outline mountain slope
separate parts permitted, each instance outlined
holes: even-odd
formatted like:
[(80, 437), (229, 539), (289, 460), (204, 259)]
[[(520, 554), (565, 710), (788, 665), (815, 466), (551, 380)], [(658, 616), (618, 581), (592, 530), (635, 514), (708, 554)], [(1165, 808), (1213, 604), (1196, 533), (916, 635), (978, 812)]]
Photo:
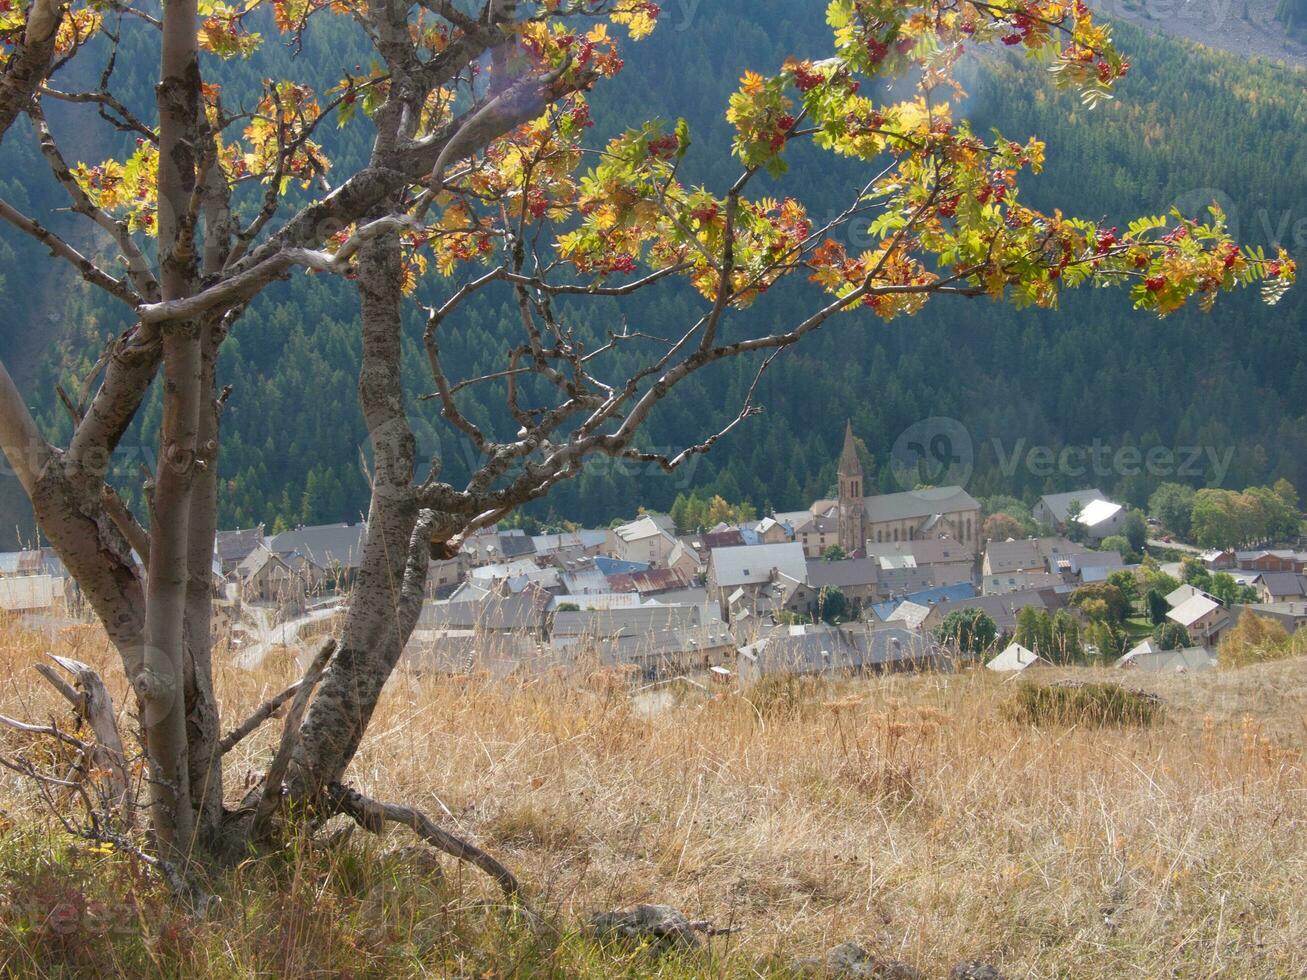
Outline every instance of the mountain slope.
[[(1270, 310), (1248, 295), (1223, 302), (1210, 317), (1189, 312), (1160, 323), (1132, 311), (1124, 294), (1069, 295), (1060, 314), (1015, 311), (983, 301), (933, 302), (921, 315), (888, 325), (854, 314), (779, 361), (759, 394), (767, 413), (742, 428), (690, 472), (666, 478), (600, 464), (535, 507), (534, 514), (603, 523), (639, 504), (667, 508), (678, 491), (694, 486), (763, 507), (795, 508), (828, 491), (844, 418), (850, 416), (873, 457), (882, 488), (899, 489), (886, 463), (898, 435), (920, 420), (944, 415), (964, 422), (974, 453), (972, 493), (1027, 493), (1093, 483), (1138, 503), (1161, 478), (1240, 486), (1282, 475), (1307, 488), (1307, 346), (1301, 289)], [(988, 58), (969, 81), (971, 115), (1017, 139), (1036, 133), (1048, 142), (1049, 166), (1026, 190), (1033, 204), (1114, 220), (1181, 204), (1190, 213), (1218, 198), (1250, 242), (1292, 241), (1307, 201), (1299, 176), (1307, 170), (1307, 90), (1302, 75), (1193, 48), (1122, 25), (1118, 40), (1135, 65), (1116, 102), (1092, 114), (1054, 93), (1041, 66), (1002, 57)], [(346, 284), (300, 277), (269, 292), (248, 312), (224, 351), (220, 371), (235, 388), (225, 422), (223, 524), (332, 521), (356, 517), (367, 502), (359, 459), (364, 432), (354, 398), (358, 346), (353, 290)], [(744, 68), (772, 69), (790, 52), (821, 54), (830, 41), (820, 16), (779, 0), (721, 0), (680, 26), (673, 10), (653, 39), (628, 49), (628, 72), (593, 98), (599, 135), (653, 116), (689, 118), (695, 137), (689, 175), (721, 184), (732, 176), (724, 102)], [(85, 290), (70, 284), (63, 315), (68, 335), (25, 381), (52, 432), (66, 428), (51, 394), (55, 380), (84, 374), (105, 336), (125, 322)], [(695, 439), (725, 417), (752, 379), (753, 364), (723, 365), (658, 411), (649, 430), (649, 444), (667, 447)], [(1009, 460), (1032, 446), (1088, 446), (1103, 444), (1211, 449), (1192, 472), (1110, 466), (1100, 473), (1049, 472)], [(452, 327), (446, 356), (469, 373), (494, 362), (511, 337), (512, 312), (482, 304)], [(595, 327), (622, 320), (670, 330), (695, 314), (699, 301), (684, 290), (669, 289), (622, 304), (592, 304), (585, 315)], [(793, 181), (816, 216), (842, 206), (857, 173), (812, 154), (795, 157)], [(466, 453), (426, 403), (413, 406), (424, 450), (442, 449), (450, 478), (467, 472)], [(121, 481), (130, 495), (139, 479), (136, 460), (149, 457), (158, 406), (152, 404), (122, 457)], [(323, 75), (352, 57), (338, 37), (316, 36), (306, 55)], [(15, 275), (36, 256), (6, 232), (0, 266), (16, 304)], [(409, 391), (425, 392), (416, 311), (410, 324)], [(41, 169), (10, 166), (3, 194), (42, 193), (40, 182), (14, 179)], [(793, 299), (782, 294), (756, 312), (781, 323), (797, 315)], [(342, 130), (340, 152), (358, 158), (367, 130), (357, 125)], [(21, 162), (26, 149), (6, 145), (4, 160)], [(473, 415), (492, 421), (497, 407), (488, 400)], [(426, 300), (450, 287), (436, 280), (423, 288)], [(9, 333), (0, 338), (0, 356), (13, 349)], [(136, 53), (143, 80), (149, 52)], [(279, 50), (271, 69), (286, 70)]]

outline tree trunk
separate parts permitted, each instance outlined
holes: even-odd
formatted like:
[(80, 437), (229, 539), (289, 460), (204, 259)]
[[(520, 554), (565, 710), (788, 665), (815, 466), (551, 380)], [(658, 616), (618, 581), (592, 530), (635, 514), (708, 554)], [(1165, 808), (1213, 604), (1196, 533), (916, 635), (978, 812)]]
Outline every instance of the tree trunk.
[(220, 831), (223, 814), (223, 786), (220, 743), (220, 716), (213, 690), (212, 663), (213, 558), (217, 524), (219, 420), (215, 384), (216, 363), (221, 327), (208, 322), (204, 327), (201, 343), (201, 398), (198, 439), (203, 466), (197, 466), (192, 485), (188, 531), (188, 572), (185, 603), (186, 660), (185, 665), (185, 700), (191, 801), (196, 813), (196, 828), (202, 845), (212, 844)]
[[(165, 382), (159, 458), (153, 498), (145, 631), (145, 664), (134, 685), (142, 702), (148, 756), (151, 767), (150, 788), (154, 831), (166, 855), (176, 860), (188, 857), (194, 841), (194, 811), (191, 801), (185, 688), (187, 586), (190, 573), (189, 550), (192, 488), (196, 471), (203, 384), (202, 323), (190, 321), (165, 325), (162, 345)], [(158, 237), (161, 295), (165, 301), (188, 296), (196, 283), (195, 220), (192, 203), (196, 182), (200, 85), (196, 39), (197, 13), (195, 0), (165, 0), (160, 81), (157, 93), (159, 110)]]
[(422, 602), (429, 559), (429, 544), (424, 538), (431, 514), (421, 521), (414, 482), (416, 444), (405, 413), (401, 380), (401, 322), (402, 274), (398, 237), (388, 233), (365, 244), (359, 254), (358, 282), (361, 301), (362, 349), (359, 395), (373, 450), (373, 482), (365, 548), (353, 587), (340, 646), (328, 668), (303, 725), (291, 775), (292, 792), (303, 798), (316, 799), (325, 787), (340, 780), (357, 749), (382, 691), (416, 625)]

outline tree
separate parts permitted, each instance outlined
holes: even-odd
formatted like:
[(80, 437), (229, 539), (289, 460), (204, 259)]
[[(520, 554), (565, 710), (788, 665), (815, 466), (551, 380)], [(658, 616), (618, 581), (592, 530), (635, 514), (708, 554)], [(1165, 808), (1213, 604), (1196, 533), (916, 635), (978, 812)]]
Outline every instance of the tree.
[(1148, 504), (1150, 514), (1159, 520), (1163, 526), (1182, 539), (1186, 539), (1190, 536), (1192, 514), (1195, 498), (1195, 492), (1192, 488), (1182, 484), (1168, 482), (1160, 484), (1150, 497)]
[[(277, 14), (292, 49), (310, 15), (360, 24), (376, 66), (325, 91), (271, 78), (250, 108), (224, 105), (224, 59), (242, 58), (261, 43), (237, 9), (200, 7), (195, 0), (165, 0), (159, 16), (125, 17), (120, 30), (160, 34), (155, 109), (141, 119), (90, 59), (116, 55), (119, 33), (88, 41), (104, 24), (96, 7), (36, 2), (3, 20), (0, 134), (22, 113), (69, 211), (104, 235), (106, 262), (85, 255), (50, 225), (0, 201), (0, 217), (133, 317), (67, 403), (74, 431), (65, 447), (48, 443), (8, 373), (0, 367), (0, 441), (46, 535), (117, 647), (144, 729), (154, 843), (183, 869), (195, 854), (243, 855), (284, 835), (290, 812), (322, 820), (340, 813), (371, 829), (399, 821), (517, 891), (517, 880), (498, 862), (404, 807), (370, 801), (344, 782), (381, 693), (418, 620), (430, 560), (453, 558), (465, 537), (504, 519), (603, 458), (675, 472), (754, 417), (761, 378), (779, 355), (852, 310), (890, 321), (943, 296), (983, 296), (1052, 309), (1066, 287), (1124, 284), (1137, 308), (1162, 315), (1256, 282), (1274, 302), (1296, 277), (1293, 260), (1239, 249), (1218, 213), (1168, 230), (1160, 219), (1117, 229), (1024, 206), (1019, 175), (1042, 166), (1044, 144), (981, 137), (958, 115), (949, 78), (958, 51), (1000, 39), (1051, 58), (1054, 82), (1096, 105), (1128, 68), (1088, 10), (1040, 0), (946, 11), (936, 2), (882, 9), (831, 0), (835, 56), (747, 73), (727, 106), (739, 176), (721, 189), (684, 183), (682, 164), (692, 145), (686, 124), (635, 123), (602, 147), (587, 145), (591, 89), (622, 69), (619, 45), (652, 32), (659, 8), (646, 0), (343, 3)], [(225, 806), (223, 755), (230, 750), (212, 685), (210, 564), (216, 528), (222, 407), (218, 357), (248, 306), (270, 284), (305, 271), (344, 279), (359, 297), (358, 397), (370, 447), (367, 537), (340, 638), (324, 643), (300, 685), (235, 732), (251, 730), (287, 703), (278, 751), (236, 808)], [(440, 456), (424, 469), (406, 407), (403, 318), (418, 288), (427, 300), (422, 344), (431, 391), (457, 447), (475, 460), (467, 480), (443, 480)], [(748, 364), (753, 378), (722, 419), (657, 452), (640, 438), (652, 413), (690, 379), (732, 360)], [(763, 178), (782, 181), (792, 144), (807, 144), (866, 165), (846, 209), (818, 222), (797, 197), (752, 193)], [(107, 481), (106, 464), (162, 374), (160, 445), (143, 526)], [(698, 306), (667, 335), (585, 326), (576, 311), (680, 280), (699, 293)], [(127, 157), (76, 168), (42, 112), (47, 99), (67, 99), (138, 141)], [(522, 334), (498, 364), (460, 377), (445, 342), (482, 299), (511, 308)], [(325, 121), (367, 127), (372, 152), (359, 167), (337, 173), (317, 137)], [(785, 279), (806, 293), (804, 315), (773, 327), (748, 307)], [(856, 256), (838, 242), (842, 229), (872, 211), (874, 245)], [(68, 59), (99, 87), (71, 93), (43, 84)], [(896, 104), (876, 102), (879, 79), (918, 77), (919, 90)], [(466, 391), (499, 392), (499, 415), (467, 410)]]
[(1150, 622), (1155, 626), (1164, 623), (1170, 608), (1164, 594), (1153, 588), (1148, 590), (1145, 599), (1146, 611)]
[(1161, 650), (1172, 650), (1185, 648), (1191, 645), (1190, 638), (1186, 629), (1183, 625), (1170, 621), (1166, 621), (1157, 625), (1153, 632), (1153, 639)]
[(821, 558), (825, 561), (839, 561), (846, 560), (848, 556), (844, 549), (838, 545), (830, 545), (823, 553)]
[(1084, 654), (1081, 642), (1080, 625), (1076, 618), (1064, 609), (1059, 609), (1052, 618), (1051, 627), (1053, 650), (1053, 659), (1055, 663), (1069, 664), (1081, 660)]
[(818, 592), (817, 613), (819, 618), (828, 623), (834, 624), (846, 618), (849, 612), (849, 604), (846, 596), (842, 590), (834, 586), (825, 586)]
[(1181, 564), (1181, 571), (1183, 582), (1203, 591), (1210, 592), (1212, 587), (1212, 574), (1201, 561), (1193, 558), (1184, 558)]
[(1144, 550), (1147, 540), (1147, 527), (1144, 514), (1137, 509), (1133, 509), (1127, 514), (1123, 533), (1129, 544), (1131, 550), (1137, 554)]
[(1227, 607), (1237, 604), (1249, 604), (1258, 602), (1258, 592), (1251, 586), (1239, 584), (1229, 572), (1217, 572), (1211, 576), (1210, 583), (1207, 590), (1212, 597), (1218, 600)]
[(1290, 636), (1283, 626), (1271, 618), (1258, 615), (1252, 610), (1245, 610), (1240, 616), (1234, 627), (1229, 630), (1223, 638), (1218, 651), (1218, 659), (1223, 667), (1237, 667), (1259, 662), (1277, 659), (1290, 654)]
[(1132, 606), (1140, 599), (1139, 583), (1133, 571), (1122, 569), (1111, 573), (1106, 580), (1108, 584), (1118, 589), (1128, 603)]
[(1019, 539), (1026, 536), (1026, 530), (1022, 523), (1007, 513), (1000, 512), (987, 517), (982, 526), (982, 538), (986, 541), (1005, 541), (1009, 539)]
[(992, 648), (997, 639), (998, 631), (994, 620), (982, 609), (973, 607), (950, 612), (935, 631), (935, 635), (941, 644), (951, 647), (961, 652), (979, 655)]
[(1047, 611), (1036, 606), (1025, 606), (1018, 612), (1016, 629), (1013, 638), (1015, 642), (1042, 656), (1050, 654), (1054, 647), (1053, 638), (1052, 623)]
[[(1130, 614), (1131, 604), (1120, 588), (1107, 582), (1082, 585), (1073, 592), (1069, 601), (1070, 605), (1077, 607), (1085, 607), (1090, 603), (1101, 603), (1102, 616), (1114, 623), (1120, 623)], [(1085, 608), (1086, 615), (1090, 615), (1089, 608)]]
[(1088, 538), (1088, 530), (1080, 519), (1084, 510), (1084, 504), (1078, 500), (1072, 500), (1067, 507), (1066, 529), (1065, 533), (1068, 539), (1074, 542), (1081, 543)]
[(1133, 553), (1133, 549), (1126, 537), (1119, 535), (1112, 535), (1102, 539), (1101, 544), (1101, 548), (1106, 551), (1116, 551), (1121, 554), (1123, 558), (1127, 558)]

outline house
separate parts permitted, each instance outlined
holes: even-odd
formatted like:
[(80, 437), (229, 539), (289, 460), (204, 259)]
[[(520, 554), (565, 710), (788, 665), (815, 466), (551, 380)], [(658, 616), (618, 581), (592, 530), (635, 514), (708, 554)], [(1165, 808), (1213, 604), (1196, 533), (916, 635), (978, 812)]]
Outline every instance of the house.
[(1275, 572), (1262, 572), (1253, 581), (1253, 586), (1257, 591), (1261, 602), (1268, 603), (1302, 600), (1307, 594), (1303, 576), (1295, 572), (1277, 571)]
[(1230, 627), (1231, 621), (1228, 612), (1215, 600), (1206, 594), (1193, 596), (1178, 605), (1167, 613), (1167, 618), (1184, 626), (1192, 640), (1202, 645), (1216, 646), (1225, 630)]
[(869, 557), (830, 561), (807, 559), (804, 581), (814, 592), (826, 588), (838, 588), (852, 604), (859, 606), (873, 601), (879, 596), (880, 568), (878, 561)]
[(736, 663), (740, 688), (746, 689), (770, 674), (808, 675), (898, 671), (947, 667), (947, 662), (934, 640), (900, 628), (868, 629), (856, 626), (805, 625), (778, 628), (739, 650)]
[(429, 563), (427, 582), (427, 595), (431, 598), (437, 598), (450, 592), (460, 584), (470, 569), (471, 563), (467, 554), (461, 551), (451, 559), (433, 560)]
[(725, 624), (719, 621), (710, 623), (588, 641), (572, 649), (581, 654), (590, 653), (596, 656), (601, 666), (633, 668), (639, 678), (646, 681), (721, 668), (734, 662), (736, 650), (734, 638)]
[(1081, 506), (1078, 521), (1086, 530), (1087, 537), (1093, 541), (1100, 541), (1105, 537), (1123, 533), (1127, 511), (1122, 505), (1111, 501), (1097, 487), (1080, 490), (1042, 496), (1033, 509), (1033, 517), (1041, 523), (1060, 529), (1067, 527), (1072, 506), (1077, 503)]
[(990, 670), (1001, 673), (1010, 674), (1022, 673), (1028, 670), (1050, 667), (1051, 663), (1018, 643), (1013, 642), (995, 657), (986, 663), (986, 667)]
[(1165, 600), (1169, 607), (1173, 609), (1195, 596), (1203, 596), (1214, 601), (1214, 597), (1192, 585), (1185, 583), (1166, 595)]
[(1122, 669), (1131, 669), (1162, 673), (1186, 673), (1206, 671), (1214, 668), (1217, 664), (1217, 657), (1210, 649), (1200, 646), (1169, 650), (1141, 650), (1143, 643), (1117, 661), (1116, 667)]
[(973, 581), (975, 572), (975, 555), (971, 548), (963, 545), (946, 536), (897, 542), (883, 543), (867, 542), (864, 550), (868, 557), (876, 558), (884, 569), (911, 567), (932, 569), (937, 585), (942, 585)]
[(460, 599), (424, 603), (418, 622), (418, 628), (428, 632), (469, 631), (478, 634), (499, 634), (510, 633), (538, 640), (545, 638), (548, 615), (547, 610), (553, 597), (536, 587), (529, 587), (521, 592), (503, 596), (485, 592), (477, 598)]
[(609, 555), (620, 560), (644, 562), (654, 566), (665, 566), (668, 557), (677, 543), (670, 519), (662, 515), (646, 514), (636, 520), (610, 529), (605, 547)]
[(934, 631), (951, 612), (967, 609), (981, 609), (994, 621), (1000, 634), (1012, 634), (1016, 628), (1017, 617), (1022, 609), (1031, 606), (1051, 612), (1060, 606), (1059, 597), (1050, 590), (1008, 593), (1003, 595), (982, 596), (954, 601), (948, 600), (939, 602), (932, 606), (930, 614), (922, 624), (923, 629)]
[(215, 552), (220, 562), (221, 574), (228, 575), (257, 548), (264, 544), (266, 527), (262, 524), (254, 528), (217, 532), (215, 539)]
[(1255, 550), (1235, 552), (1234, 566), (1240, 569), (1261, 572), (1301, 572), (1307, 569), (1307, 557), (1288, 550)]
[(364, 524), (352, 525), (342, 524), (301, 527), (275, 535), (266, 542), (267, 549), (283, 558), (292, 555), (298, 555), (324, 574), (326, 588), (346, 589), (361, 565), (366, 541), (366, 528)]
[(680, 539), (669, 554), (666, 560), (667, 569), (676, 569), (692, 577), (701, 574), (706, 565), (706, 555), (701, 557), (698, 551), (688, 543), (687, 539)]
[(768, 517), (756, 523), (752, 530), (757, 537), (757, 543), (765, 545), (786, 543), (792, 539), (791, 534), (786, 527), (774, 518)]
[(811, 558), (820, 558), (832, 547), (840, 546), (839, 523), (834, 513), (811, 515), (794, 529), (794, 540), (802, 545), (805, 555)]
[(533, 536), (531, 539), (535, 555), (540, 556), (549, 556), (560, 553), (570, 553), (585, 557), (593, 557), (601, 553), (607, 541), (607, 533), (602, 530), (581, 529), (577, 531)]
[(795, 541), (781, 544), (722, 548), (711, 551), (706, 577), (709, 597), (718, 600), (724, 610), (743, 609), (755, 614), (783, 607), (772, 588), (781, 574), (798, 583), (804, 582), (808, 572), (803, 546)]
[(0, 611), (13, 614), (26, 613), (60, 613), (65, 605), (64, 580), (44, 574), (0, 576)]
[(686, 573), (683, 569), (668, 567), (615, 575), (608, 577), (607, 581), (612, 592), (635, 592), (645, 595), (655, 595), (690, 588), (694, 583), (694, 576)]
[(870, 607), (871, 616), (867, 618), (884, 623), (898, 607), (905, 602), (910, 602), (927, 607), (932, 607), (939, 602), (950, 601), (958, 601), (973, 598), (978, 594), (973, 583), (959, 583), (951, 585), (935, 587), (878, 602)]
[(242, 599), (247, 602), (266, 604), (271, 603), (301, 604), (320, 573), (296, 553), (288, 553), (283, 557), (261, 543), (243, 559), (232, 573)]
[(497, 564), (534, 555), (536, 551), (535, 540), (520, 529), (509, 529), (504, 531), (494, 530), (488, 531), (468, 537), (463, 543), (462, 550), (474, 568), (489, 564)]
[(1092, 553), (1090, 548), (1059, 536), (1047, 536), (999, 541), (991, 541), (987, 544), (981, 568), (982, 590), (985, 594), (999, 594), (1054, 586), (1051, 576), (1057, 576), (1060, 581), (1065, 569), (1063, 562), (1074, 556)]
[(887, 600), (934, 588), (939, 585), (934, 567), (923, 567), (881, 568), (878, 575), (877, 592), (878, 600)]
[(1070, 584), (1086, 584), (1106, 581), (1111, 574), (1126, 567), (1121, 554), (1113, 549), (1106, 551), (1092, 551), (1057, 559), (1056, 568), (1049, 569), (1058, 573)]
[(1307, 601), (1289, 601), (1287, 602), (1276, 602), (1253, 605), (1235, 605), (1231, 612), (1236, 622), (1246, 611), (1277, 622), (1290, 634), (1307, 624)]

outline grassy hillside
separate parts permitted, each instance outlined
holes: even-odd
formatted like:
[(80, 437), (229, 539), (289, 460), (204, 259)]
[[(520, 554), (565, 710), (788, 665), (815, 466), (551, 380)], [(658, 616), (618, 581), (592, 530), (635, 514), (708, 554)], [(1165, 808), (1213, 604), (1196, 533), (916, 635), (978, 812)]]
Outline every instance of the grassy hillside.
[[(1148, 728), (1015, 724), (1005, 710), (1015, 686), (980, 673), (770, 686), (746, 696), (689, 692), (655, 706), (603, 671), (573, 683), (393, 680), (350, 778), (370, 793), (416, 804), (507, 860), (523, 877), (543, 919), (536, 929), (504, 915), (490, 886), (472, 872), (438, 864), (404, 832), (324, 847), (304, 841), (271, 858), (213, 874), (208, 885), (225, 900), (206, 922), (179, 914), (129, 858), (72, 844), (30, 789), (0, 772), (0, 973), (45, 976), (62, 974), (452, 976), (788, 976), (794, 960), (851, 939), (938, 978), (960, 959), (985, 958), (1009, 976), (1301, 976), (1307, 969), (1307, 771), (1303, 754), (1307, 659), (1235, 671), (1129, 679), (1164, 698), (1164, 718)], [(657, 959), (647, 952), (603, 947), (581, 934), (590, 913), (640, 901), (665, 902), (734, 932), (711, 940), (708, 952)], [(0, 632), (0, 712), (36, 720), (63, 714), (31, 668), (52, 640), (10, 628)], [(299, 673), (272, 657), (259, 674), (221, 668), (218, 691), (233, 718)], [(54, 646), (117, 673), (101, 639), (89, 629), (55, 638)], [(275, 732), (271, 728), (239, 749), (252, 772), (266, 765)], [(0, 754), (35, 756), (26, 739), (4, 731)]]

